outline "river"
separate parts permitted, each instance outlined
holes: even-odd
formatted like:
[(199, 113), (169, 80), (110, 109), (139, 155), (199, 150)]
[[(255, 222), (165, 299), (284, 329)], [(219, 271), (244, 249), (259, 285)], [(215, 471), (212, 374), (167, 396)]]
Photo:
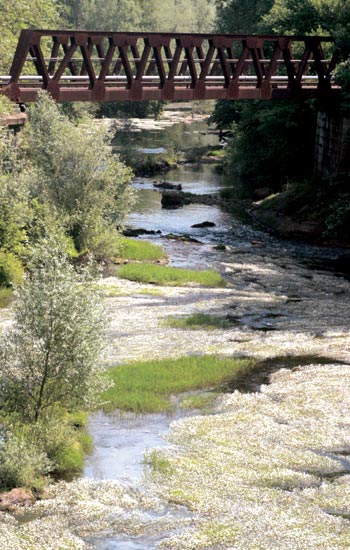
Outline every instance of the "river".
[[(313, 279), (307, 266), (314, 264), (322, 274), (342, 251), (307, 245), (300, 243), (280, 240), (255, 227), (243, 222), (241, 217), (236, 217), (219, 207), (197, 204), (192, 204), (170, 211), (161, 207), (161, 193), (153, 186), (154, 182), (165, 178), (167, 182), (182, 185), (183, 190), (197, 194), (216, 194), (228, 187), (228, 180), (211, 164), (197, 165), (183, 164), (160, 178), (134, 178), (133, 185), (137, 193), (137, 201), (126, 225), (134, 229), (142, 228), (155, 233), (145, 237), (161, 244), (168, 254), (170, 265), (201, 269), (214, 266), (223, 271), (223, 255), (212, 245), (223, 244), (239, 257), (255, 255), (266, 265), (267, 261), (289, 270), (298, 262), (301, 275)], [(160, 415), (148, 415), (142, 416), (113, 414), (109, 415), (99, 412), (92, 417), (89, 423), (89, 429), (94, 441), (94, 451), (86, 460), (84, 476), (96, 480), (113, 479), (127, 485), (132, 484), (138, 485), (142, 482), (144, 471), (143, 457), (146, 450), (167, 445), (164, 436), (172, 422), (180, 418), (180, 413), (174, 416)], [(137, 147), (148, 155), (163, 153), (167, 143), (173, 141), (174, 127), (163, 130), (148, 130), (131, 135), (130, 147)], [(239, 319), (244, 330), (274, 330), (276, 322), (289, 315), (279, 308), (273, 310), (269, 302), (258, 312), (254, 307)], [(158, 539), (148, 536), (112, 536), (89, 540), (95, 549), (102, 550), (143, 549), (156, 547)], [(205, 122), (197, 122), (195, 126), (181, 123), (176, 126), (176, 135), (185, 148), (218, 143), (218, 137), (210, 133)], [(258, 285), (258, 277), (252, 273), (242, 281), (242, 286), (252, 289)], [(196, 239), (198, 243), (186, 242), (167, 238), (168, 234), (180, 236), (186, 235)], [(192, 225), (207, 221), (216, 224), (209, 228), (193, 228)], [(300, 294), (289, 297), (291, 301), (299, 302)], [(277, 366), (284, 367), (289, 362), (285, 361)], [(187, 345), (184, 341), (183, 348), (187, 351)], [(169, 513), (168, 509), (160, 515)]]
[[(94, 450), (86, 459), (83, 476), (71, 483), (55, 484), (50, 490), (52, 498), (38, 502), (19, 521), (5, 514), (0, 529), (0, 539), (3, 550), (86, 550), (148, 550), (158, 548), (173, 550), (218, 549), (252, 550), (348, 550), (350, 538), (350, 474), (350, 365), (350, 284), (344, 274), (333, 272), (334, 262), (343, 251), (279, 239), (216, 206), (192, 204), (176, 210), (161, 209), (160, 194), (153, 185), (155, 178), (135, 178), (133, 183), (138, 199), (127, 225), (155, 231), (153, 235), (142, 236), (164, 245), (173, 266), (217, 269), (228, 280), (226, 289), (155, 287), (107, 277), (102, 284), (120, 291), (106, 297), (106, 306), (111, 318), (109, 333), (111, 363), (119, 364), (134, 360), (197, 354), (223, 354), (231, 357), (252, 356), (262, 361), (263, 376), (240, 391), (231, 386), (218, 400), (216, 411), (143, 416), (96, 413), (90, 417), (89, 429), (94, 441)], [(165, 124), (148, 122), (148, 129), (128, 128), (129, 148), (145, 149), (147, 155), (156, 155), (170, 144), (178, 150), (218, 139), (202, 121), (172, 124), (171, 115)], [(209, 194), (227, 188), (228, 182), (210, 165), (183, 165), (165, 176), (168, 181), (182, 184), (184, 191)], [(166, 317), (188, 315), (199, 312), (231, 317), (232, 325), (228, 330), (193, 331), (165, 326)], [(154, 449), (169, 467), (168, 473), (150, 476), (143, 454)], [(199, 243), (167, 238), (168, 233), (193, 236)], [(211, 228), (192, 228), (203, 220), (215, 223)]]

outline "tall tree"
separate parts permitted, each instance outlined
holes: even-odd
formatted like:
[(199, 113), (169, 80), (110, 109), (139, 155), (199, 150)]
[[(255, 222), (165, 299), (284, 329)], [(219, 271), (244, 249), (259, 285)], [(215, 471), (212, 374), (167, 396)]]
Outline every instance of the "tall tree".
[(268, 32), (280, 34), (309, 34), (318, 30), (320, 19), (319, 14), (312, 0), (276, 0), (268, 13), (265, 13), (261, 20), (260, 27), (264, 32)]
[(97, 383), (100, 371), (99, 357), (103, 346), (105, 322), (102, 305), (98, 294), (84, 274), (78, 275), (62, 251), (60, 243), (50, 240), (42, 244), (35, 250), (30, 267), (30, 274), (21, 289), (15, 306), (14, 327), (0, 338), (0, 376), (1, 390), (0, 407), (4, 413), (18, 415), (19, 419), (28, 422), (36, 422), (44, 417), (51, 417), (60, 409), (74, 410), (87, 408), (98, 392)]
[(183, 0), (105, 0), (102, 4), (95, 0), (64, 0), (66, 19), (70, 27), (83, 28), (94, 30), (135, 31), (170, 32), (207, 32), (212, 29), (215, 21), (216, 6), (214, 0), (194, 0), (190, 2)]
[(59, 20), (59, 4), (53, 0), (34, 0), (30, 2), (23, 0), (17, 0), (14, 4), (5, 0), (0, 0), (1, 24), (0, 57), (0, 69), (4, 75), (9, 71), (21, 29), (26, 28), (56, 28)]
[(220, 32), (225, 33), (239, 34), (256, 33), (262, 17), (269, 11), (273, 4), (273, 0), (217, 0), (217, 27)]
[(27, 130), (30, 156), (40, 175), (36, 187), (33, 191), (37, 197), (44, 201), (65, 220), (66, 224), (78, 250), (88, 249), (99, 255), (104, 255), (103, 248), (107, 243), (108, 239), (112, 240), (116, 226), (122, 225), (132, 201), (132, 192), (130, 186), (131, 172), (112, 152), (110, 146), (110, 136), (103, 126), (87, 119), (84, 124), (76, 125), (64, 116), (58, 105), (42, 92), (36, 105), (31, 109), (30, 120)]

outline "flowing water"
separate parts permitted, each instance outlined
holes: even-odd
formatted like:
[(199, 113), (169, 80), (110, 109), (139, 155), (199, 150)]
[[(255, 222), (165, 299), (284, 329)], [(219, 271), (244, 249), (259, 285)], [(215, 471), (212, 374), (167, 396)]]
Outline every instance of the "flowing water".
[[(222, 236), (228, 233), (232, 225), (231, 215), (221, 211), (218, 207), (194, 204), (175, 210), (164, 210), (161, 206), (161, 193), (153, 186), (154, 178), (134, 178), (133, 185), (137, 193), (137, 201), (127, 223), (129, 227), (162, 232), (155, 236), (147, 237), (160, 242), (169, 255), (170, 264), (179, 266), (206, 267), (211, 264), (205, 253), (206, 244), (220, 241)], [(168, 431), (170, 422), (180, 415), (134, 415), (106, 414), (99, 412), (92, 417), (89, 424), (89, 430), (94, 440), (94, 451), (86, 460), (84, 475), (89, 478), (98, 479), (112, 479), (136, 482), (140, 480), (143, 470), (143, 454), (146, 449), (166, 445), (161, 435)], [(140, 149), (146, 154), (157, 154), (165, 149), (167, 143), (173, 144), (175, 139), (186, 149), (218, 144), (218, 136), (209, 132), (206, 122), (197, 122), (192, 124), (179, 124), (160, 131), (152, 130), (128, 133), (130, 142), (128, 146)], [(212, 165), (206, 164), (201, 166), (184, 165), (166, 174), (166, 181), (174, 183), (181, 183), (184, 191), (199, 194), (217, 193), (228, 186), (223, 175), (217, 173)], [(163, 237), (169, 233), (179, 235), (188, 234), (204, 243), (200, 245), (172, 241)], [(216, 224), (211, 230), (190, 228), (192, 225), (207, 220)]]
[[(219, 241), (229, 233), (232, 226), (231, 216), (217, 207), (198, 204), (188, 205), (178, 210), (164, 210), (161, 206), (161, 193), (153, 185), (155, 178), (135, 178), (133, 184), (137, 194), (137, 200), (133, 211), (130, 215), (127, 224), (130, 228), (143, 228), (150, 231), (158, 231), (157, 236), (147, 237), (160, 242), (168, 254), (171, 265), (201, 268), (210, 266), (210, 258), (206, 257), (205, 246)], [(171, 421), (180, 417), (180, 412), (173, 415), (159, 414), (138, 415), (130, 414), (107, 414), (99, 412), (90, 419), (89, 431), (94, 441), (94, 450), (86, 460), (84, 476), (96, 480), (111, 479), (126, 483), (140, 483), (144, 470), (144, 454), (146, 450), (168, 444), (162, 437), (169, 429)], [(165, 150), (164, 144), (173, 143), (175, 138), (180, 141), (184, 149), (218, 144), (218, 137), (209, 133), (205, 122), (190, 125), (181, 124), (162, 131), (153, 131), (131, 134), (131, 145), (146, 154), (159, 154)], [(184, 191), (199, 194), (210, 194), (219, 192), (227, 187), (227, 183), (222, 175), (217, 173), (214, 166), (207, 164), (199, 166), (185, 165), (166, 174), (166, 181), (182, 185)], [(124, 537), (119, 538), (113, 537), (100, 538), (90, 541), (97, 550), (127, 550), (153, 548), (156, 541), (149, 537), (140, 537), (132, 539)], [(183, 243), (165, 238), (166, 234), (190, 235), (204, 244)], [(215, 224), (210, 230), (190, 227), (205, 220)]]
[[(137, 193), (137, 200), (134, 210), (129, 217), (127, 225), (135, 229), (142, 228), (156, 233), (145, 237), (161, 244), (168, 254), (170, 265), (186, 267), (205, 268), (215, 266), (216, 256), (212, 244), (224, 244), (241, 253), (245, 251), (251, 253), (255, 246), (263, 246), (265, 254), (281, 263), (284, 258), (305, 262), (317, 262), (324, 268), (339, 254), (338, 250), (315, 247), (296, 242), (282, 241), (244, 223), (219, 207), (199, 204), (191, 204), (175, 210), (166, 210), (161, 208), (161, 192), (154, 187), (154, 181), (162, 178), (138, 178), (132, 183)], [(94, 441), (94, 451), (86, 460), (84, 476), (95, 480), (113, 479), (126, 483), (138, 484), (142, 478), (144, 466), (143, 456), (146, 449), (167, 445), (161, 436), (167, 432), (173, 417), (164, 414), (139, 416), (114, 414), (109, 415), (99, 412), (90, 419), (89, 429)], [(206, 123), (202, 122), (192, 126), (182, 124), (160, 131), (154, 130), (130, 133), (130, 146), (148, 155), (161, 153), (176, 142), (176, 146), (184, 149), (218, 143), (218, 137), (209, 133)], [(177, 184), (181, 183), (183, 191), (199, 194), (218, 193), (228, 187), (228, 182), (211, 164), (195, 165), (184, 165), (166, 174), (166, 181)], [(93, 547), (100, 550), (155, 548), (155, 540), (145, 537), (131, 539), (127, 538), (106, 537), (93, 540)], [(168, 234), (189, 236), (200, 242), (184, 242), (167, 238)], [(191, 226), (205, 221), (213, 222), (213, 227), (195, 228)]]

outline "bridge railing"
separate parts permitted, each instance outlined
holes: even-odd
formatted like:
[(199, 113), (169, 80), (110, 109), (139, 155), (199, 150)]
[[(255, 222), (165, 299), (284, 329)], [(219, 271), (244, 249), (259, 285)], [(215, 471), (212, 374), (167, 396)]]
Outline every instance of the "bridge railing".
[(332, 39), (328, 37), (304, 36), (260, 36), (151, 33), (125, 33), (68, 31), (22, 30), (9, 75), (0, 77), (0, 88), (12, 99), (19, 102), (35, 101), (38, 89), (46, 89), (57, 101), (106, 101), (156, 99), (169, 100), (180, 99), (184, 100), (257, 98), (266, 99), (298, 96), (313, 97), (330, 91), (334, 86), (332, 75), (337, 60), (332, 51)]

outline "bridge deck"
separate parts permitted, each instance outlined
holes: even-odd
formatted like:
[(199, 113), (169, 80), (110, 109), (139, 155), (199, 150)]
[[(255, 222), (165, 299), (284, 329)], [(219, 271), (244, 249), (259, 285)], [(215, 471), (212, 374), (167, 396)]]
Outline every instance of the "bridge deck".
[(0, 90), (16, 102), (34, 102), (39, 89), (45, 89), (58, 101), (107, 101), (156, 99), (167, 100), (235, 99), (273, 99), (296, 97), (310, 98), (338, 90), (331, 77), (337, 60), (332, 51), (332, 39), (328, 37), (205, 35), (142, 33), (117, 33), (99, 32), (22, 30), (9, 76), (0, 76)]

